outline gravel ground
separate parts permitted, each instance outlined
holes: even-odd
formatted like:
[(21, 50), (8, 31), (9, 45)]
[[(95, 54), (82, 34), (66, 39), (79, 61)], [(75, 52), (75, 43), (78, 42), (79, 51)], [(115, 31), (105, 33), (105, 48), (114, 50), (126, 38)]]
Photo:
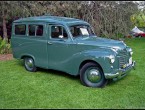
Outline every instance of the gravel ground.
[(0, 54), (0, 61), (11, 60), (13, 59), (13, 55), (11, 54)]

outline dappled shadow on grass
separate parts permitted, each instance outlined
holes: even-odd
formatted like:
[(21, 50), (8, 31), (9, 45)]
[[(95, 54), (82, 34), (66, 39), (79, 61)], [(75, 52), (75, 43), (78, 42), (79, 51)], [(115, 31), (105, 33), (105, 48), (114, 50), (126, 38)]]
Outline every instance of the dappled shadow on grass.
[[(78, 74), (77, 76), (71, 75), (69, 74), (64, 72), (50, 69), (45, 69), (37, 67), (37, 72), (40, 72), (46, 74), (50, 74), (57, 77), (64, 77), (68, 79), (78, 81), (76, 82), (80, 83), (80, 78)], [(24, 65), (24, 64), (23, 60), (19, 60), (21, 61), (17, 61), (17, 64), (22, 67), (25, 68)], [(27, 71), (27, 70), (26, 69), (26, 71)]]
[(24, 66), (24, 61), (22, 60), (16, 60), (17, 64), (21, 66)]
[(109, 79), (107, 84), (108, 88), (110, 86), (116, 85), (119, 81), (120, 80), (115, 81), (111, 79)]
[(126, 76), (125, 76), (121, 78), (116, 80), (110, 79), (108, 80), (108, 84), (106, 85), (110, 86), (117, 85), (117, 83), (119, 83), (126, 79), (128, 76), (127, 74)]
[(78, 80), (79, 79), (79, 75), (76, 76), (72, 75), (69, 74), (61, 71), (49, 69), (37, 68), (37, 71), (40, 71), (47, 74), (52, 74), (56, 76), (70, 78), (68, 79), (74, 80)]

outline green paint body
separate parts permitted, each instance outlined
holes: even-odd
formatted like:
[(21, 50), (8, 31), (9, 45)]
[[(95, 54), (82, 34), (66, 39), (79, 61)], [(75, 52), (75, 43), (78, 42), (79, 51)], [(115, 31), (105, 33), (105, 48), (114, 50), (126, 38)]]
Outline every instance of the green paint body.
[[(129, 52), (130, 47), (127, 46), (121, 41), (103, 38), (95, 36), (83, 37), (79, 37), (75, 39), (73, 39), (73, 37), (69, 29), (69, 26), (76, 24), (82, 24), (91, 26), (86, 22), (78, 19), (71, 18), (52, 16), (42, 16), (40, 17), (32, 17), (20, 19), (13, 22), (12, 28), (12, 32), (11, 43), (12, 47), (13, 57), (17, 59), (21, 59), (25, 57), (26, 56), (32, 57), (34, 60), (36, 67), (39, 67), (47, 69), (52, 69), (62, 71), (72, 75), (78, 75), (81, 67), (84, 62), (87, 62), (92, 61), (97, 63), (102, 68), (103, 72), (105, 75), (110, 74), (115, 74), (120, 68), (119, 63), (119, 59), (120, 55), (118, 54), (123, 50), (127, 51), (126, 52), (126, 62), (128, 63), (131, 56)], [(51, 36), (51, 24), (54, 24), (63, 26), (67, 32), (68, 36), (68, 39), (52, 39)], [(39, 37), (33, 36), (28, 36), (28, 24), (40, 24), (44, 26), (43, 31), (43, 36)], [(21, 36), (22, 35), (15, 35), (14, 29), (16, 24), (26, 24), (26, 34)], [(109, 55), (110, 56), (111, 55), (115, 56), (115, 61), (114, 63), (110, 63)]]

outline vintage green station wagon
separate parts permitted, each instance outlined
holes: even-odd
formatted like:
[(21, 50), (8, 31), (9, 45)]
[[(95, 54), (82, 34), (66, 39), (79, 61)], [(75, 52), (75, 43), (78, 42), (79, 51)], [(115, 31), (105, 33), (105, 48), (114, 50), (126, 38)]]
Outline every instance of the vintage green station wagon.
[(12, 27), (12, 34), (11, 41), (12, 47), (13, 57), (17, 59), (24, 59), (24, 65), (27, 70), (31, 72), (35, 72), (38, 67), (46, 69), (51, 69), (61, 71), (75, 76), (80, 75), (80, 79), (83, 85), (90, 87), (104, 87), (107, 83), (108, 79), (119, 79), (125, 76), (131, 69), (135, 67), (135, 61), (132, 60), (132, 56), (133, 52), (131, 48), (127, 46), (123, 41), (114, 40), (103, 38), (96, 36), (94, 32), (89, 23), (82, 20), (71, 18), (66, 17), (50, 16), (39, 16), (35, 17), (22, 18), (14, 21)]

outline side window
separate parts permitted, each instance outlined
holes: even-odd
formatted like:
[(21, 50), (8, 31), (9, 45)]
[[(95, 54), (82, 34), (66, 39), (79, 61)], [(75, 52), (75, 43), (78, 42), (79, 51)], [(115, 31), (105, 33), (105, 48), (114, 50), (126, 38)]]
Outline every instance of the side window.
[(29, 30), (29, 36), (43, 36), (43, 25), (30, 25), (28, 26)]
[(15, 35), (25, 35), (26, 31), (26, 25), (22, 24), (18, 24), (20, 25), (15, 25)]
[(43, 25), (38, 25), (37, 29), (36, 30), (36, 36), (43, 36)]
[(35, 25), (29, 25), (29, 36), (35, 36)]
[(67, 39), (68, 37), (66, 30), (65, 31), (64, 27), (60, 26), (51, 26), (51, 38), (62, 38)]

